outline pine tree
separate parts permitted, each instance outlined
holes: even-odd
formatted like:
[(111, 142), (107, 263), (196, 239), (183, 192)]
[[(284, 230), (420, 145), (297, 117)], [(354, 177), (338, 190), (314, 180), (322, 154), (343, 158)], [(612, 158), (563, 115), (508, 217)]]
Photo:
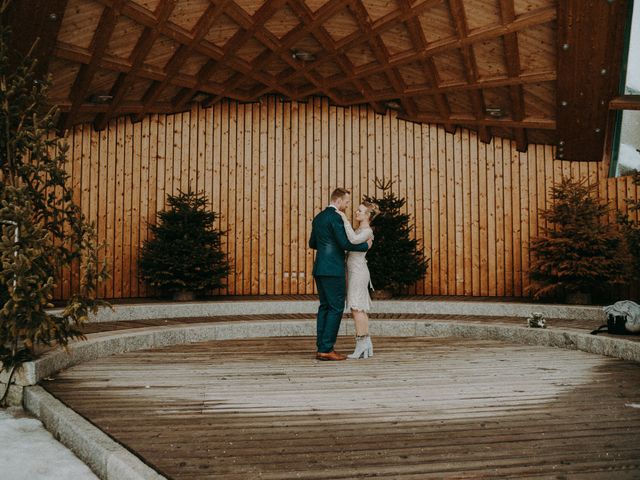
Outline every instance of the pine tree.
[(533, 259), (530, 269), (530, 276), (532, 283), (528, 290), (537, 299), (562, 299), (568, 294), (576, 292), (597, 295), (602, 295), (625, 282), (626, 258), (621, 243), (621, 235), (613, 225), (608, 224), (605, 219), (610, 207), (599, 202), (594, 196), (595, 185), (588, 185), (585, 180), (577, 181), (564, 177), (560, 182), (552, 187), (551, 196), (554, 203), (550, 208), (541, 212), (541, 216), (548, 224), (542, 227), (543, 234), (532, 241), (531, 248)]
[[(640, 199), (627, 198), (626, 201), (629, 210), (629, 214), (618, 213), (618, 222), (621, 226), (624, 238), (629, 252), (632, 258), (633, 264), (631, 273), (634, 279), (640, 282), (640, 222), (631, 217), (632, 212), (640, 212)], [(636, 171), (633, 175), (633, 184), (640, 189), (640, 172)]]
[(169, 209), (158, 213), (159, 223), (150, 227), (154, 238), (146, 241), (143, 247), (140, 260), (140, 269), (143, 280), (156, 289), (162, 296), (182, 291), (190, 291), (200, 294), (223, 286), (222, 281), (230, 270), (225, 255), (221, 248), (222, 232), (214, 228), (217, 213), (208, 211), (206, 207), (208, 203), (206, 196), (190, 192), (174, 196), (168, 195)]
[[(3, 369), (14, 369), (21, 362), (35, 356), (37, 346), (41, 344), (67, 346), (69, 339), (82, 337), (81, 324), (104, 303), (95, 299), (98, 281), (107, 277), (105, 265), (99, 265), (94, 227), (87, 222), (78, 206), (74, 204), (64, 168), (67, 148), (63, 141), (50, 134), (55, 130), (57, 111), (48, 106), (47, 95), (49, 80), (35, 76), (36, 59), (9, 50), (9, 31), (3, 14), (0, 26), (0, 225), (1, 229), (0, 304), (0, 359)], [(54, 315), (45, 309), (52, 306), (51, 302), (60, 272), (74, 263), (79, 263), (81, 281), (60, 315)], [(9, 3), (3, 1), (0, 13), (4, 13)]]
[(383, 196), (379, 198), (365, 196), (364, 200), (379, 205), (380, 213), (371, 223), (375, 238), (373, 247), (367, 254), (367, 260), (373, 285), (376, 290), (387, 290), (396, 293), (420, 280), (426, 273), (429, 261), (418, 248), (417, 240), (411, 238), (412, 228), (410, 224), (410, 216), (401, 212), (407, 200), (397, 197), (391, 190), (392, 182), (384, 183), (376, 178), (376, 186), (383, 191)]

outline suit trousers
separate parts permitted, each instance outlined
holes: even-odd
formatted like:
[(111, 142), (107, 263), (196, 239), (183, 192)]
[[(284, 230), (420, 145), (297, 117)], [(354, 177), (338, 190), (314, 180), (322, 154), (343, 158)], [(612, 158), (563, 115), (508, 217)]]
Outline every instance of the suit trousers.
[(345, 305), (345, 299), (346, 285), (344, 276), (314, 276), (319, 296), (320, 304), (317, 315), (317, 351), (324, 353), (331, 352), (334, 348)]

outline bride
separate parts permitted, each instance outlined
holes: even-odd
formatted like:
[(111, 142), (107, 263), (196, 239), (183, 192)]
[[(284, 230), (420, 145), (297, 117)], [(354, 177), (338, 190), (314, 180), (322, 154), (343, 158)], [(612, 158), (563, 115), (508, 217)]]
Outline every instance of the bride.
[[(371, 284), (369, 271), (366, 259), (366, 252), (348, 252), (347, 263), (347, 307), (351, 309), (355, 324), (356, 336), (356, 344), (354, 352), (347, 357), (351, 359), (367, 358), (373, 355), (373, 348), (368, 329), (368, 313), (371, 307), (371, 301), (368, 289)], [(358, 208), (355, 214), (355, 219), (359, 222), (358, 227), (355, 231), (343, 212), (338, 212), (343, 216), (345, 231), (349, 240), (353, 244), (365, 242), (374, 237), (370, 223), (379, 212), (378, 206), (369, 202), (363, 202)]]

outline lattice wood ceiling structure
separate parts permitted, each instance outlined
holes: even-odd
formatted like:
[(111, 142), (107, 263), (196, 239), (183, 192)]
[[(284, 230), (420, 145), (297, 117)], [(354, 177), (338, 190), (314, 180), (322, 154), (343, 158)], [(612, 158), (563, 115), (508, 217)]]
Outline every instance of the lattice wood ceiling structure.
[[(402, 119), (443, 124), (451, 132), (459, 125), (475, 129), (486, 143), (495, 135), (514, 138), (521, 151), (530, 143), (561, 143), (560, 153), (583, 154), (582, 159), (600, 160), (608, 116), (607, 105), (615, 93), (616, 75), (606, 75), (605, 81), (592, 83), (586, 96), (577, 82), (619, 69), (619, 57), (606, 50), (618, 41), (627, 6), (625, 0), (499, 0), (15, 0), (9, 18), (17, 35), (13, 42), (24, 48), (38, 35), (42, 38), (38, 51), (44, 69), (53, 76), (52, 99), (64, 111), (61, 122), (63, 130), (81, 122), (90, 122), (102, 130), (115, 115), (130, 114), (137, 121), (147, 114), (185, 111), (194, 100), (208, 106), (226, 96), (247, 103), (271, 94), (299, 101), (320, 94), (339, 106), (369, 104), (382, 113), (392, 107)], [(584, 158), (585, 141), (601, 153)], [(559, 114), (567, 116), (565, 128), (558, 123)], [(570, 37), (578, 43), (563, 49)], [(598, 135), (586, 135), (585, 127)], [(580, 113), (589, 108), (589, 116)]]

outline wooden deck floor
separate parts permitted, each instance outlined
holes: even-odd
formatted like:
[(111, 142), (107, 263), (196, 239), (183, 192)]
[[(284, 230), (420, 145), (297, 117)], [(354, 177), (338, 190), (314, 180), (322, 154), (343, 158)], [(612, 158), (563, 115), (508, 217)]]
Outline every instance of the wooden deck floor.
[[(375, 338), (375, 357), (366, 361), (318, 362), (313, 359), (314, 339), (297, 337), (205, 342), (109, 357), (74, 367), (43, 383), (49, 391), (126, 446), (167, 477), (175, 479), (349, 479), (353, 478), (438, 479), (550, 478), (555, 479), (640, 479), (640, 365), (581, 352), (494, 342), (441, 338)], [(341, 337), (343, 351), (352, 342)]]

